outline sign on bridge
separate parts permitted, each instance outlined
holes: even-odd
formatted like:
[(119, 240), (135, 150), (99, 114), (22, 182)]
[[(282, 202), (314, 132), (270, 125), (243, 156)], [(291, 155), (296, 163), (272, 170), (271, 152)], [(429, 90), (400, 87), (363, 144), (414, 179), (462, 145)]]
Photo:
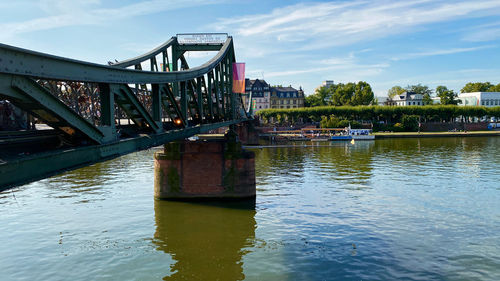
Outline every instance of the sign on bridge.
[(228, 38), (228, 34), (226, 33), (190, 33), (186, 34), (177, 34), (177, 40), (179, 44), (187, 45), (198, 44), (224, 44)]

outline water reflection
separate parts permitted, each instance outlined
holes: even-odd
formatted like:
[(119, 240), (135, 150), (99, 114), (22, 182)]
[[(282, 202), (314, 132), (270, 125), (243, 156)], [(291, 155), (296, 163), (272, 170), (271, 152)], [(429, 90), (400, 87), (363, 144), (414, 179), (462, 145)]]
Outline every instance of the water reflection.
[(332, 142), (320, 144), (304, 142), (291, 143), (290, 145), (281, 147), (274, 147), (263, 149), (255, 150), (259, 161), (256, 162), (256, 175), (259, 179), (259, 185), (267, 184), (269, 178), (274, 178), (277, 176), (281, 176), (291, 179), (295, 182), (303, 178), (308, 168), (315, 167), (320, 168), (324, 175), (333, 180), (342, 180), (349, 184), (362, 185), (367, 185), (372, 173), (372, 161), (374, 146), (374, 141), (358, 141), (355, 145), (345, 142)]
[(153, 161), (143, 161), (151, 157), (151, 150), (146, 150), (107, 161), (97, 163), (78, 169), (69, 171), (59, 176), (48, 178), (43, 181), (51, 192), (48, 197), (62, 198), (66, 198), (86, 196), (91, 196), (91, 198), (85, 198), (84, 202), (105, 199), (104, 195), (109, 193), (115, 185), (125, 182), (125, 177), (129, 181), (143, 181), (144, 174), (150, 171), (153, 165)]
[(254, 246), (256, 222), (255, 217), (255, 200), (239, 202), (207, 203), (194, 203), (163, 201), (156, 200), (154, 208), (155, 212), (156, 229), (153, 241), (157, 249), (171, 255), (176, 262), (171, 268), (171, 275), (166, 276), (163, 280), (244, 280), (242, 256), (248, 251), (244, 250)]

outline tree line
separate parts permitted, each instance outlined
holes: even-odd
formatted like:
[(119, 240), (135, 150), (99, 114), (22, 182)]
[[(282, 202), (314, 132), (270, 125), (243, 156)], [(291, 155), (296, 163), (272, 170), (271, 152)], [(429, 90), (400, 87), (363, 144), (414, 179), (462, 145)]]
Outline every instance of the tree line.
[(281, 122), (286, 120), (293, 123), (301, 119), (306, 122), (311, 121), (320, 122), (324, 116), (333, 116), (337, 118), (354, 121), (365, 121), (375, 123), (383, 122), (389, 124), (401, 122), (404, 116), (418, 116), (421, 122), (446, 121), (451, 121), (456, 118), (461, 117), (464, 122), (473, 118), (481, 118), (485, 116), (500, 118), (500, 106), (493, 107), (475, 106), (434, 105), (394, 107), (390, 106), (375, 106), (323, 106), (304, 108), (282, 109), (267, 109), (258, 111), (256, 114), (265, 121), (270, 121), (272, 117), (276, 121)]
[(323, 86), (316, 89), (315, 93), (305, 97), (305, 107), (328, 106), (328, 105), (335, 106), (344, 106), (348, 105), (350, 106), (369, 105), (375, 103), (374, 94), (370, 85), (370, 84), (364, 81), (360, 81), (356, 83), (350, 82), (345, 84), (341, 83), (335, 84), (328, 86)]
[[(460, 103), (460, 101), (458, 98), (458, 93), (454, 91), (449, 89), (445, 86), (440, 85), (436, 87), (435, 91), (432, 89), (425, 85), (418, 84), (416, 85), (409, 85), (404, 88), (398, 85), (394, 86), (388, 90), (388, 98), (393, 99), (397, 95), (404, 93), (405, 91), (410, 92), (414, 92), (423, 96), (423, 104), (428, 105), (433, 104), (432, 95), (434, 91), (436, 96), (440, 98), (440, 104), (445, 105), (456, 105)], [(496, 85), (492, 84), (489, 82), (468, 82), (460, 91), (461, 93), (478, 92), (500, 92), (500, 83)]]
[[(317, 88), (314, 93), (305, 97), (305, 107), (330, 106), (348, 106), (371, 105), (378, 103), (370, 85), (370, 84), (364, 81), (357, 82), (341, 83), (326, 86), (322, 86)], [(423, 105), (429, 105), (433, 104), (432, 96), (434, 92), (440, 99), (440, 104), (445, 105), (455, 105), (459, 104), (458, 93), (442, 85), (437, 86), (435, 90), (426, 85), (418, 84), (416, 85), (409, 85), (404, 88), (398, 85), (394, 86), (388, 90), (388, 98), (392, 99), (397, 95), (407, 92), (412, 92), (423, 95)], [(500, 83), (496, 85), (489, 82), (468, 82), (460, 91), (461, 93), (476, 92), (500, 92)]]

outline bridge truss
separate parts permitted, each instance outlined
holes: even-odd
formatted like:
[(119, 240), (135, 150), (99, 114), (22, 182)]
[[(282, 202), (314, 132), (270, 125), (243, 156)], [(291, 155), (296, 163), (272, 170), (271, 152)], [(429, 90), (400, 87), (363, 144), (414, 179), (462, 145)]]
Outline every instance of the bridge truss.
[[(228, 36), (224, 43), (182, 44), (174, 37), (152, 51), (133, 59), (102, 65), (59, 57), (0, 44), (0, 100), (6, 100), (34, 120), (47, 126), (48, 130), (24, 131), (0, 131), (0, 189), (41, 178), (68, 169), (195, 135), (221, 127), (236, 124), (251, 119), (251, 114), (243, 106), (241, 96), (232, 92), (233, 63), (235, 56), (232, 37)], [(201, 66), (190, 68), (184, 54), (189, 51), (217, 51), (216, 55)]]

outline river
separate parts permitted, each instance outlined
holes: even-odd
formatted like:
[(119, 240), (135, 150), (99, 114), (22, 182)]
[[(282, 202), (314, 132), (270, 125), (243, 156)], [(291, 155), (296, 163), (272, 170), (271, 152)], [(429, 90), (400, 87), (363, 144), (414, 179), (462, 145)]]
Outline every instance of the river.
[(252, 148), (256, 155), (257, 201), (227, 204), (156, 201), (153, 197), (153, 150), (141, 151), (5, 191), (0, 193), (0, 280), (309, 280), (500, 280), (500, 137), (478, 138), (391, 139), (351, 143), (336, 142), (311, 145), (297, 143), (291, 146)]

